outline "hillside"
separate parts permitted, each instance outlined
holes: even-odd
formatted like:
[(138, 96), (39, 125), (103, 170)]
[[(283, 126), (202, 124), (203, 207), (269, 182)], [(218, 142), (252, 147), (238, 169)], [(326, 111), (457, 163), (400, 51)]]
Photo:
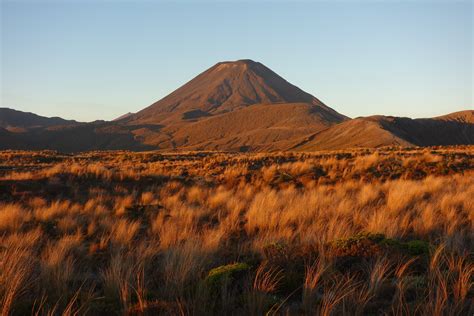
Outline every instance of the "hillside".
[(315, 133), (295, 145), (293, 149), (308, 151), (326, 149), (335, 149), (361, 147), (406, 146), (460, 145), (463, 144), (474, 144), (474, 111), (470, 110), (448, 114), (443, 116), (432, 118), (414, 119), (398, 117), (384, 116), (376, 116), (356, 118), (331, 127), (318, 133)]
[(154, 148), (144, 145), (138, 141), (130, 131), (119, 125), (115, 125), (108, 123), (88, 123), (79, 125), (61, 127), (41, 128), (34, 129), (19, 133), (0, 128), (0, 149), (15, 149), (38, 150), (46, 149), (67, 152), (74, 152), (96, 150), (115, 150), (124, 149), (137, 151), (142, 150), (149, 150)]
[(0, 108), (0, 127), (9, 130), (18, 132), (33, 128), (45, 128), (55, 126), (66, 126), (78, 124), (78, 122), (71, 120), (66, 120), (59, 117), (46, 117), (37, 115), (33, 113), (20, 111), (8, 108)]
[(441, 116), (437, 117), (433, 118), (437, 120), (450, 121), (454, 121), (464, 123), (474, 124), (474, 110), (466, 110), (464, 111), (460, 111)]
[(266, 150), (286, 150), (291, 146), (296, 138), (333, 125), (316, 114), (309, 104), (291, 104), (256, 105), (234, 112), (228, 113), (197, 122), (188, 126), (180, 128), (174, 135), (174, 141), (176, 146), (195, 150), (208, 149), (240, 151), (255, 150), (259, 151)]

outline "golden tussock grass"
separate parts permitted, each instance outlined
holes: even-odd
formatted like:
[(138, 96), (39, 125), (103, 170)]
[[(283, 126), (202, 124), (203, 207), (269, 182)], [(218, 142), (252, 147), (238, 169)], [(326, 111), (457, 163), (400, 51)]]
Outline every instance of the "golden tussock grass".
[(190, 314), (197, 315), (222, 314), (361, 315), (372, 314), (467, 315), (473, 313), (474, 185), (474, 148), (465, 146), (418, 149), (386, 148), (381, 149), (310, 153), (235, 154), (227, 153), (168, 153), (94, 152), (66, 155), (54, 152), (29, 152), (11, 151), (0, 153), (0, 299), (2, 315), (47, 314)]

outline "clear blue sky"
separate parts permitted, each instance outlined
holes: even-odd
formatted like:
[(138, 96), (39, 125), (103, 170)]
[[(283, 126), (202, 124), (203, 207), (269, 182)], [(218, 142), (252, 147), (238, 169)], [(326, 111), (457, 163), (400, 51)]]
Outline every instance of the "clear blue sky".
[(379, 114), (419, 117), (433, 116), (473, 107), (473, 5), (471, 1), (328, 1), (322, 2), (248, 1), (213, 1), (209, 2), (181, 1), (177, 3), (152, 1), (105, 1), (75, 0), (53, 1), (1, 0), (1, 106), (52, 116), (88, 121), (96, 119), (112, 119), (124, 113), (137, 111), (163, 97), (215, 63), (226, 60), (251, 59), (262, 62), (289, 81), (317, 97), (338, 111), (352, 117)]

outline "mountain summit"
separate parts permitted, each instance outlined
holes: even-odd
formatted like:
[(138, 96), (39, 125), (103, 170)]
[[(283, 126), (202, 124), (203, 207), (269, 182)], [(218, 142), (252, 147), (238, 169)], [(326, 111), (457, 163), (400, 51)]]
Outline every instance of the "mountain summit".
[(181, 120), (192, 119), (225, 113), (241, 109), (249, 105), (260, 104), (302, 103), (312, 105), (327, 120), (333, 122), (340, 122), (346, 118), (325, 105), (315, 97), (293, 85), (262, 64), (248, 59), (229, 62), (219, 62), (167, 96), (132, 116), (128, 120), (137, 123), (152, 123), (175, 122)]
[(246, 59), (235, 61), (218, 63), (194, 78), (167, 96), (135, 114), (118, 121), (127, 126), (144, 144), (164, 149), (213, 150), (269, 150), (286, 149), (293, 145), (294, 140), (312, 132), (316, 132), (349, 119), (327, 106), (317, 98), (293, 85), (261, 63)]

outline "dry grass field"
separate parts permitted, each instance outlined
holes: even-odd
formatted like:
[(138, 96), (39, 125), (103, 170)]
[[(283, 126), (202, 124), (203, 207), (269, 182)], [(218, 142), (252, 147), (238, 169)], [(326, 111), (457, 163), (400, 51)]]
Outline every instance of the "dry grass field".
[(157, 315), (445, 315), (473, 315), (474, 225), (474, 146), (403, 148), (307, 153), (237, 154), (209, 152), (170, 153), (113, 151), (68, 154), (46, 151), (0, 151), (0, 315)]

